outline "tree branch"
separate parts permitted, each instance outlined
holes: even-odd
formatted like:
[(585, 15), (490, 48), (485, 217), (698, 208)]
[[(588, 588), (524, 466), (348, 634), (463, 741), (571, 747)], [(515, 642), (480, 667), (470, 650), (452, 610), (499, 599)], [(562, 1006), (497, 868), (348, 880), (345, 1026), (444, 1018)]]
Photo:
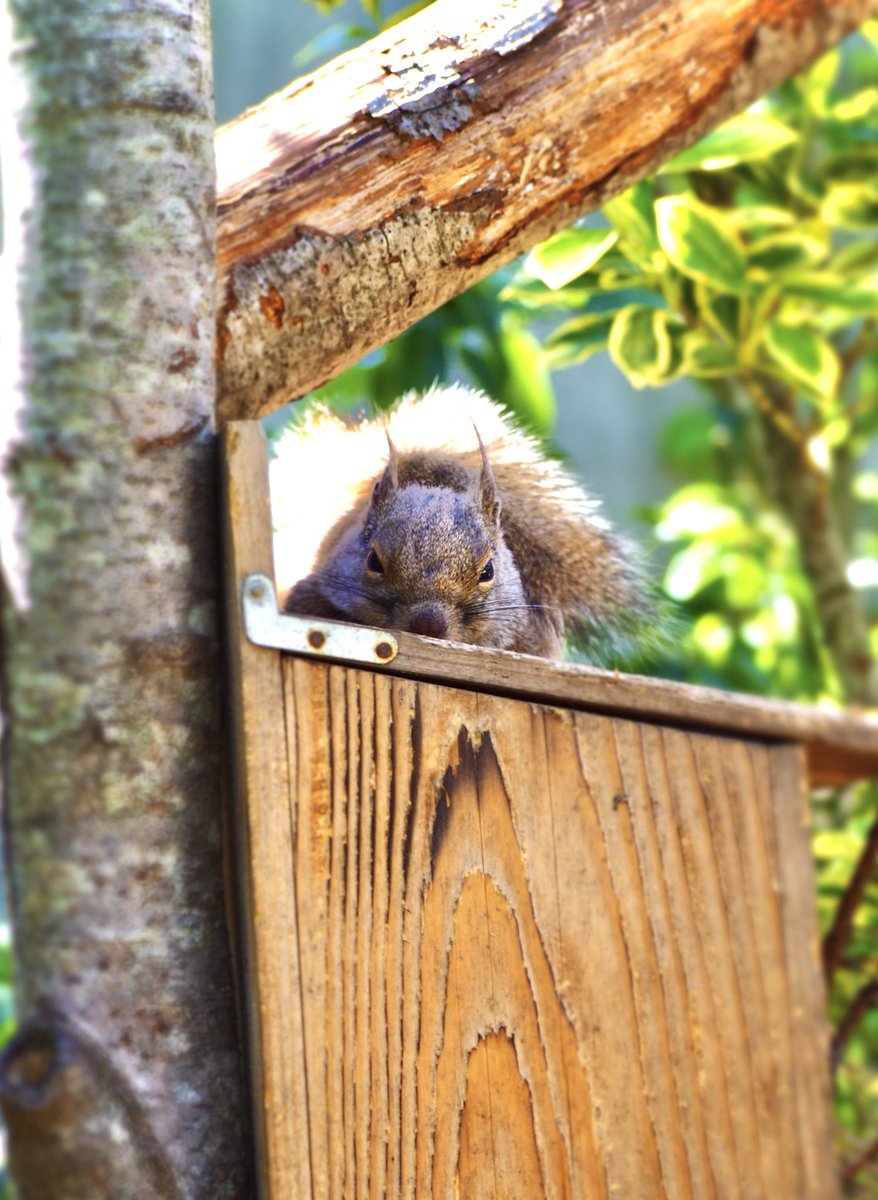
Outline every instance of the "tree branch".
[(843, 1057), (847, 1043), (853, 1035), (864, 1016), (878, 1005), (878, 979), (872, 979), (859, 988), (852, 1002), (832, 1039), (831, 1055), (833, 1067), (837, 1068)]
[(267, 101), (218, 133), (220, 310), (219, 335), (220, 420), (258, 417), (315, 387), (531, 246), (622, 190), (813, 59), (878, 8), (878, 0), (737, 0), (507, 0), (462, 21), (460, 4), (441, 1)]
[(878, 856), (878, 817), (871, 828), (859, 860), (850, 881), (840, 902), (831, 928), (824, 939), (823, 948), (824, 974), (829, 984), (839, 964), (848, 941), (856, 912), (872, 876)]
[(844, 539), (832, 505), (827, 480), (810, 462), (800, 436), (796, 434), (792, 400), (786, 390), (774, 381), (766, 378), (758, 389), (747, 388), (760, 413), (765, 447), (776, 500), (797, 536), (804, 570), (812, 590), (827, 650), (836, 668), (847, 703), (878, 707), (878, 670), (871, 653), (868, 627), (859, 597), (848, 579)]

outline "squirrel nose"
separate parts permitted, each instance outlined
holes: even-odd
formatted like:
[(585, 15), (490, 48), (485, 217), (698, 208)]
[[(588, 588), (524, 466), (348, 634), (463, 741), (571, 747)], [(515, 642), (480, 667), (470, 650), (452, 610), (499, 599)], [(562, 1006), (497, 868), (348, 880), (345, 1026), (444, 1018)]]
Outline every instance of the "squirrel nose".
[(436, 605), (427, 605), (414, 611), (409, 617), (408, 627), (411, 632), (434, 638), (446, 638), (448, 633), (448, 621), (441, 608)]

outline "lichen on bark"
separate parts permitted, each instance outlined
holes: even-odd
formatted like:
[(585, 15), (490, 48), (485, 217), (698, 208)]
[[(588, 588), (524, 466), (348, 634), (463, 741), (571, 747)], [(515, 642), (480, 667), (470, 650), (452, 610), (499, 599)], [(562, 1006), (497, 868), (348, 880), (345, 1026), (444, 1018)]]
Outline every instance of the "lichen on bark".
[(104, 1159), (123, 1110), (131, 1126), (111, 1154), (133, 1154), (138, 1137), (159, 1146), (181, 1197), (238, 1197), (245, 1191), (244, 1102), (222, 884), (222, 733), (220, 721), (213, 415), (215, 247), (209, 18), (206, 0), (171, 0), (156, 9), (107, 0), (18, 0), (11, 8), (10, 66), (19, 100), (5, 148), (24, 185), (10, 190), (28, 201), (9, 212), (21, 322), (5, 363), (19, 416), (4, 448), (3, 558), (7, 573), (3, 645), (6, 827), (19, 1013), (46, 1043), (91, 1047), (104, 1065), (88, 1074), (96, 1107), (87, 1114), (63, 1100), (67, 1077), (60, 1057), (44, 1098), (53, 1144), (70, 1160), (49, 1179), (40, 1137), (29, 1137), (13, 1075), (28, 1047), (12, 1047), (0, 1085), (12, 1133), (11, 1160), (20, 1197), (109, 1197), (124, 1174), (105, 1173), (98, 1156), (105, 1121)]

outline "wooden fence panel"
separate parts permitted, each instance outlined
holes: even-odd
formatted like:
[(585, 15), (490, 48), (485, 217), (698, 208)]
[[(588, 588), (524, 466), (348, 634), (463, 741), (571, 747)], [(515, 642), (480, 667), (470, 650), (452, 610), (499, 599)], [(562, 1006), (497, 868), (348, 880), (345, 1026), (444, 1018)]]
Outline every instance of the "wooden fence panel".
[(669, 729), (289, 658), (283, 667), (293, 846), (288, 872), (296, 881), (313, 1196), (323, 1198), (576, 1197), (820, 1198), (834, 1195), (828, 1116), (827, 1046), (800, 750)]
[(265, 445), (259, 427), (234, 422), (224, 436), (231, 687), (235, 735), (238, 880), (261, 1200), (448, 1200), (633, 1197), (639, 1200), (829, 1200), (837, 1194), (830, 1131), (828, 1043), (806, 805), (808, 779), (849, 778), (878, 766), (875, 725), (866, 720), (469, 647), (452, 647), (399, 633), (399, 658), (377, 669), (286, 656), (247, 642), (241, 620), (241, 585), (248, 572), (272, 576)]

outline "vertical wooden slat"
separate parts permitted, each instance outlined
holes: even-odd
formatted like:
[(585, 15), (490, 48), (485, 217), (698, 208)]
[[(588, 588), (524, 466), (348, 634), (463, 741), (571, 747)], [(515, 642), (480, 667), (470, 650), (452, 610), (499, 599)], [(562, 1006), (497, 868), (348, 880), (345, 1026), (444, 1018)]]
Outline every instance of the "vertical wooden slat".
[(226, 426), (221, 443), (229, 680), (229, 707), (234, 747), (236, 848), (255, 1137), (260, 1200), (304, 1200), (311, 1195), (307, 1090), (303, 1066), (304, 1037), (298, 941), (298, 911), (294, 876), (293, 835), (289, 806), (290, 770), (295, 771), (295, 747), (291, 759), (286, 742), (280, 653), (249, 644), (242, 628), (239, 586), (246, 574), (258, 572), (273, 578), (273, 567), (266, 442), (258, 424), (237, 421)]
[(329, 1166), (315, 1174), (315, 1195), (437, 1200), (454, 1196), (578, 1198), (623, 1194), (691, 1200), (823, 1200), (834, 1195), (826, 1101), (826, 1030), (815, 945), (816, 921), (808, 842), (802, 831), (801, 751), (670, 730), (302, 661), (285, 663), (292, 746), (298, 745), (296, 858), (302, 940), (311, 1130), (323, 1130)]
[(237, 843), (261, 1200), (511, 1200), (607, 1200), (618, 1195), (694, 1200), (827, 1200), (835, 1196), (828, 1103), (827, 1042), (801, 748), (697, 733), (292, 658), (248, 644), (241, 629), (238, 586), (248, 572), (272, 573), (264, 441), (254, 426), (231, 425), (224, 434), (231, 695), (236, 745)]

